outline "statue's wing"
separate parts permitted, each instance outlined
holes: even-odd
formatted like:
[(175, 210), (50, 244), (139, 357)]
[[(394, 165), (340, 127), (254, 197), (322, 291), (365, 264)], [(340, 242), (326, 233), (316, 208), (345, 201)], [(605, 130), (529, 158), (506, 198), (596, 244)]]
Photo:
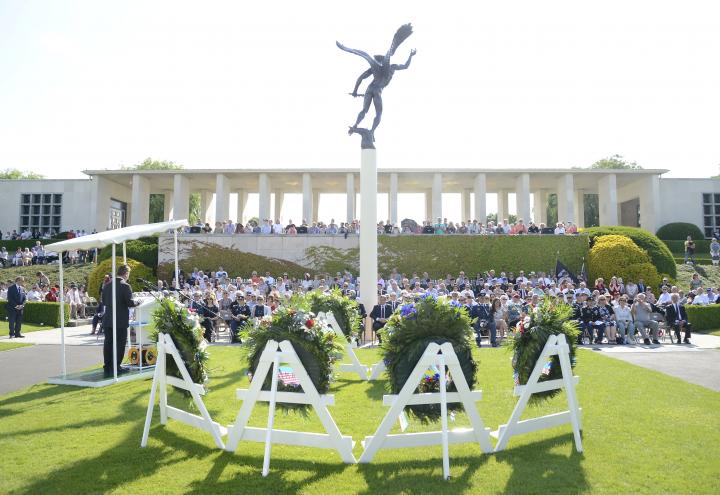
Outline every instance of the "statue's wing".
[(387, 53), (386, 60), (388, 60), (394, 54), (397, 49), (412, 33), (412, 26), (410, 23), (403, 25), (398, 29), (393, 38), (390, 48)]
[(355, 49), (349, 48), (341, 44), (340, 42), (336, 41), (336, 45), (342, 50), (359, 56), (363, 58), (373, 67), (379, 65), (378, 62), (373, 59), (370, 55), (363, 51)]

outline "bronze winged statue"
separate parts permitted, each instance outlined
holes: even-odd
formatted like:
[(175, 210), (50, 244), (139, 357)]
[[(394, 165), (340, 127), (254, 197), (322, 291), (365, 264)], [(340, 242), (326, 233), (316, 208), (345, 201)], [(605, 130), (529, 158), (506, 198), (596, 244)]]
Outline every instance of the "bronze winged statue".
[[(382, 103), (382, 91), (390, 82), (396, 70), (403, 70), (408, 68), (416, 50), (412, 49), (408, 58), (404, 64), (391, 64), (390, 61), (397, 49), (412, 33), (412, 26), (408, 23), (400, 27), (395, 34), (390, 47), (385, 55), (376, 55), (372, 57), (363, 51), (346, 47), (339, 42), (335, 42), (341, 50), (360, 56), (368, 62), (371, 67), (360, 75), (351, 94), (354, 97), (362, 96), (364, 98), (362, 110), (358, 114), (355, 124), (349, 127), (349, 134), (357, 133), (362, 136), (361, 148), (374, 148), (374, 133), (380, 122), (383, 108)], [(372, 103), (375, 109), (375, 117), (371, 128), (367, 129), (358, 127), (366, 115)], [(374, 77), (367, 87), (364, 94), (358, 94), (358, 90), (362, 81), (370, 76)]]

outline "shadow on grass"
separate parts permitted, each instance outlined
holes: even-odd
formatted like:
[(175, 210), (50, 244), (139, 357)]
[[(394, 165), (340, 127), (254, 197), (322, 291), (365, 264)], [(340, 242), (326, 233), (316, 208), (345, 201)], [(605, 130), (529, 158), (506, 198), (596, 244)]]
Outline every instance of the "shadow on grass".
[(366, 394), (369, 399), (383, 401), (383, 395), (391, 393), (388, 384), (388, 380), (382, 379), (384, 380), (373, 380), (369, 382), (369, 386), (366, 390)]

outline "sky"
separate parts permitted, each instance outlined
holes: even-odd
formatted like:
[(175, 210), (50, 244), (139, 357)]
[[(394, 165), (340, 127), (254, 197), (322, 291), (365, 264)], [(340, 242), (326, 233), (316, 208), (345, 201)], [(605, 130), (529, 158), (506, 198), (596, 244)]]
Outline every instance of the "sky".
[[(397, 73), (383, 94), (384, 114), (376, 135), (379, 167), (563, 168), (587, 165), (616, 153), (646, 168), (669, 169), (668, 177), (705, 177), (719, 173), (720, 155), (720, 4), (712, 1), (605, 1), (423, 2), (419, 1), (305, 2), (44, 0), (0, 0), (0, 168), (31, 170), (52, 178), (83, 178), (82, 170), (134, 165), (148, 157), (178, 162), (188, 168), (359, 167), (359, 138), (346, 135), (362, 103), (348, 95), (366, 62), (335, 47), (335, 40), (370, 53), (385, 53), (397, 27), (411, 21), (415, 32), (399, 49), (395, 61), (403, 63), (411, 47), (418, 50), (409, 70)], [(413, 210), (416, 199), (407, 198), (399, 209)]]

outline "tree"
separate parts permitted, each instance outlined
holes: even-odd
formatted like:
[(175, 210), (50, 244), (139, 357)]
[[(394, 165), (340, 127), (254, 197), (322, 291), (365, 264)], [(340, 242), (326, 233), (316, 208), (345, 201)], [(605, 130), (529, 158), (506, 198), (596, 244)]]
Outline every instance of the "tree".
[(18, 169), (13, 169), (9, 168), (4, 170), (0, 171), (0, 179), (7, 180), (35, 180), (44, 178), (44, 176), (40, 174), (33, 172), (28, 172), (22, 171)]
[(599, 194), (584, 194), (584, 227), (586, 228), (599, 226)]
[(142, 162), (138, 164), (130, 166), (122, 166), (121, 169), (126, 170), (176, 170), (183, 169), (183, 166), (175, 163), (171, 161), (159, 160), (154, 160), (149, 157)]
[(548, 195), (547, 213), (545, 219), (547, 227), (553, 227), (557, 225), (558, 221), (558, 201), (556, 192)]
[(627, 169), (632, 170), (643, 169), (635, 162), (629, 162), (625, 160), (621, 155), (616, 154), (611, 156), (597, 161), (590, 166), (591, 169)]

